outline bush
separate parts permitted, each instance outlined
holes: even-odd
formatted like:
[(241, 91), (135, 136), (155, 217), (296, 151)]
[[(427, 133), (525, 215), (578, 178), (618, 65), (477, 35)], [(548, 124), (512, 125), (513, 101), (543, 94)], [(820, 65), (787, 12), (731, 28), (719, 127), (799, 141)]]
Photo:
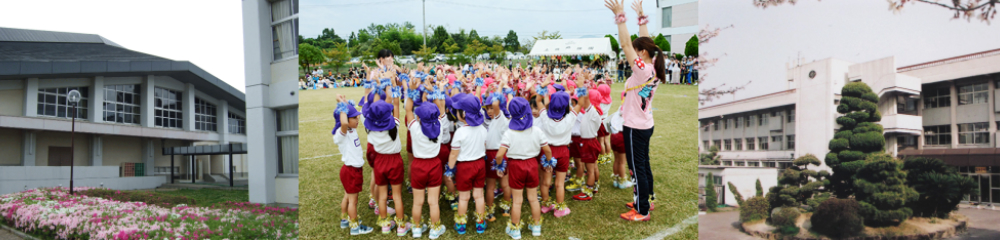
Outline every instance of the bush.
[(100, 188), (96, 188), (75, 192), (78, 194), (87, 196), (127, 202), (143, 202), (152, 205), (170, 208), (180, 204), (184, 204), (190, 206), (196, 205), (196, 200), (183, 196), (177, 196), (154, 192), (143, 192), (123, 191)]
[(957, 206), (965, 195), (977, 195), (977, 183), (970, 178), (957, 173), (954, 168), (946, 165), (941, 160), (930, 158), (907, 159), (904, 163), (903, 170), (907, 172), (907, 184), (919, 193), (919, 198), (915, 201), (908, 202), (907, 206), (913, 210), (913, 216), (947, 218), (952, 211), (957, 210)]
[(865, 164), (859, 169), (854, 177), (854, 194), (861, 207), (861, 214), (865, 218), (867, 226), (878, 226), (897, 225), (909, 218), (912, 214), (912, 210), (906, 206), (908, 202), (917, 201), (918, 193), (910, 187), (904, 184), (906, 179), (906, 174), (902, 169), (902, 162), (885, 153), (871, 154), (865, 161), (859, 161)]
[(744, 200), (743, 196), (739, 193), (738, 189), (730, 182), (727, 182), (729, 189), (733, 195), (736, 200), (738, 205), (741, 206), (743, 205)]
[(758, 220), (762, 220), (767, 218), (769, 214), (768, 210), (770, 209), (769, 203), (764, 197), (754, 196), (744, 201), (744, 204), (740, 206), (740, 222), (750, 222)]
[(812, 226), (812, 230), (821, 233), (830, 237), (838, 238), (854, 236), (862, 232), (864, 228), (864, 219), (860, 214), (861, 207), (854, 199), (841, 199), (831, 198), (821, 203), (814, 212), (810, 219)]
[(796, 226), (796, 221), (801, 214), (798, 208), (792, 207), (781, 207), (783, 208), (778, 208), (773, 211), (771, 217), (771, 224), (778, 227), (792, 226)]
[(799, 233), (800, 229), (799, 227), (795, 226), (783, 226), (776, 229), (775, 232), (784, 235), (795, 235)]
[(715, 212), (718, 205), (718, 201), (717, 194), (715, 191), (713, 173), (708, 173), (705, 179), (706, 185), (706, 190), (705, 204), (708, 212)]
[(756, 196), (763, 196), (763, 190), (762, 185), (759, 178), (756, 181)]

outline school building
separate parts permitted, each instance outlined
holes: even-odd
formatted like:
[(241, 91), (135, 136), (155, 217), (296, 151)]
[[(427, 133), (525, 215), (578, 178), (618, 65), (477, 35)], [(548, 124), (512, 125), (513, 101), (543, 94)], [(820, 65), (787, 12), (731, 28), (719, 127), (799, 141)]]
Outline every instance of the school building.
[[(656, 9), (645, 13), (650, 16), (648, 26), (653, 35), (658, 33), (663, 35), (670, 44), (673, 52), (683, 52), (685, 44), (689, 39), (700, 31), (698, 24), (698, 0), (656, 0)], [(631, 16), (628, 21), (636, 21), (635, 17)]]
[[(1000, 73), (1000, 48), (907, 66), (897, 67), (893, 56), (861, 63), (854, 63), (830, 58), (788, 67), (786, 87), (776, 92), (699, 109), (700, 128), (699, 133), (699, 151), (706, 154), (711, 146), (718, 146), (721, 159), (719, 165), (699, 166), (700, 186), (704, 187), (704, 175), (711, 171), (716, 177), (717, 186), (732, 182), (745, 197), (755, 192), (754, 179), (746, 179), (743, 172), (752, 171), (758, 174), (765, 189), (775, 185), (778, 172), (791, 164), (794, 158), (808, 154), (816, 155), (822, 162), (828, 152), (828, 144), (840, 126), (835, 121), (841, 88), (848, 82), (860, 81), (866, 83), (879, 97), (878, 109), (881, 113), (887, 153), (900, 157), (937, 157), (980, 183), (980, 197), (969, 197), (967, 201), (1000, 203), (1000, 137), (997, 133), (1000, 115)], [(735, 201), (731, 196), (719, 200), (734, 206)], [(830, 169), (825, 164), (813, 170)]]

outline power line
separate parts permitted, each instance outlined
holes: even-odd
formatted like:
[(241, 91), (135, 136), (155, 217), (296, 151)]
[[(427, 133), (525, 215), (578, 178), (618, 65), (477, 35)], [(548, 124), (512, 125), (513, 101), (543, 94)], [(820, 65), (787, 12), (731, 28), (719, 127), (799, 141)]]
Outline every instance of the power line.
[(579, 12), (602, 11), (607, 11), (607, 9), (577, 9), (571, 10), (549, 9), (530, 9), (510, 8), (495, 6), (490, 6), (478, 5), (463, 3), (454, 2), (437, 0), (433, 0), (433, 1), (441, 3), (471, 7), (484, 8), (496, 10), (522, 11), (533, 12)]
[(305, 6), (310, 7), (308, 6), (323, 7), (345, 7), (360, 6), (375, 5), (391, 3), (404, 2), (412, 1), (410, 0), (391, 0), (389, 1), (367, 2), (361, 3), (339, 4), (303, 4), (300, 6)]

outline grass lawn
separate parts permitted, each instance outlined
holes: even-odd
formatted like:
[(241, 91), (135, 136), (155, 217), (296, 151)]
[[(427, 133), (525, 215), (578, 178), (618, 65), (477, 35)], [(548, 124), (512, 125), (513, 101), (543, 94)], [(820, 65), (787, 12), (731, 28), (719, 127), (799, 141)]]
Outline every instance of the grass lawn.
[(160, 189), (158, 190), (135, 190), (138, 192), (149, 191), (163, 194), (179, 196), (184, 196), (195, 200), (198, 207), (210, 207), (214, 205), (218, 205), (227, 201), (238, 202), (249, 202), (249, 197), (248, 190), (233, 190), (211, 189), (200, 189), (196, 190), (190, 189), (175, 189), (177, 190), (169, 189)]
[[(565, 239), (572, 237), (583, 239), (639, 239), (651, 236), (697, 214), (697, 119), (697, 86), (679, 85), (664, 85), (656, 92), (654, 113), (656, 121), (650, 152), (657, 196), (656, 208), (649, 222), (626, 222), (618, 217), (629, 209), (623, 205), (633, 199), (631, 189), (615, 189), (610, 181), (611, 164), (599, 165), (603, 180), (600, 193), (590, 202), (579, 202), (570, 197), (576, 192), (567, 192), (567, 202), (573, 213), (557, 220), (551, 213), (544, 216), (542, 239)], [(338, 88), (300, 91), (299, 120), (300, 138), (300, 237), (314, 239), (347, 238), (349, 230), (338, 228), (340, 217), (340, 205), (344, 192), (339, 179), (339, 170), (342, 165), (337, 147), (332, 141), (331, 131), (335, 123), (332, 113), (336, 105), (336, 94), (342, 94), (358, 102), (364, 92), (364, 88)], [(510, 239), (503, 231), (509, 218), (500, 216), (498, 207), (497, 221), (490, 223), (485, 233), (480, 235), (474, 232), (474, 225), (470, 224), (470, 232), (460, 237), (480, 239)], [(365, 225), (375, 225), (378, 216), (367, 206), (371, 168), (366, 164), (364, 189), (359, 195), (359, 215)], [(460, 236), (454, 231), (453, 212), (446, 204), (442, 204), (441, 221), (449, 230), (442, 238), (453, 239)], [(696, 239), (698, 235), (696, 223), (681, 229), (667, 239)], [(383, 235), (376, 231), (364, 237), (375, 239), (396, 239), (395, 234)], [(613, 85), (612, 96), (620, 96), (624, 86), (620, 83)], [(413, 196), (404, 193), (406, 212), (410, 212)], [(530, 209), (525, 203), (522, 219), (530, 219)], [(526, 228), (521, 230), (524, 237), (531, 239), (530, 232)], [(612, 109), (617, 109), (621, 99), (616, 97)], [(365, 131), (360, 131), (361, 141), (366, 141)], [(429, 213), (425, 206), (424, 219), (428, 218)], [(470, 223), (474, 223), (474, 217), (470, 217)]]

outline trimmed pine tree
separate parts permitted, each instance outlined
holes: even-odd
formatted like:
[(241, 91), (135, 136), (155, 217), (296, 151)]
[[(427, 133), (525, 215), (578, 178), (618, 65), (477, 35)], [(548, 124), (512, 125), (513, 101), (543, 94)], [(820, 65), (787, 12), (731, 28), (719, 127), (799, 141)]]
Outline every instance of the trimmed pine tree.
[(829, 177), (830, 183), (828, 187), (837, 198), (847, 198), (853, 194), (854, 189), (853, 178), (855, 174), (864, 164), (864, 159), (871, 154), (880, 153), (884, 151), (885, 140), (883, 136), (883, 127), (877, 123), (882, 119), (877, 107), (878, 97), (864, 82), (852, 82), (845, 85), (841, 90), (842, 98), (836, 110), (845, 116), (837, 117), (836, 122), (842, 126), (829, 143), (830, 150), (825, 159), (826, 164), (833, 170), (833, 174)]

